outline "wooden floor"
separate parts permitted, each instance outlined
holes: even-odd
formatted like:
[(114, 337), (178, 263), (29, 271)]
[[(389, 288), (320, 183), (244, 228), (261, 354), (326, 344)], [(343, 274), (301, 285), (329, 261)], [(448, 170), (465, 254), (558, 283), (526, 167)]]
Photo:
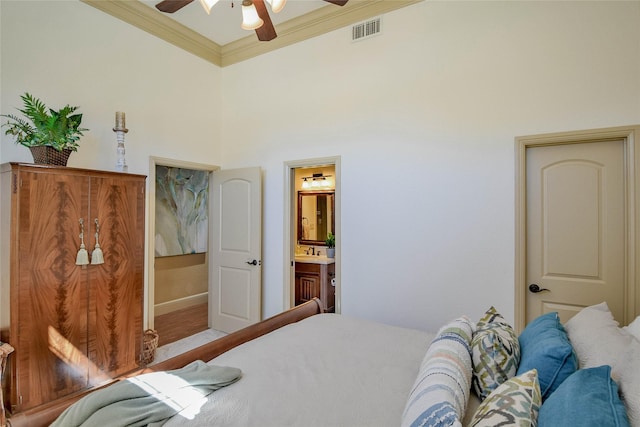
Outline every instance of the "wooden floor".
[(155, 329), (158, 333), (158, 347), (195, 334), (208, 329), (208, 304), (205, 303), (158, 316), (154, 318)]

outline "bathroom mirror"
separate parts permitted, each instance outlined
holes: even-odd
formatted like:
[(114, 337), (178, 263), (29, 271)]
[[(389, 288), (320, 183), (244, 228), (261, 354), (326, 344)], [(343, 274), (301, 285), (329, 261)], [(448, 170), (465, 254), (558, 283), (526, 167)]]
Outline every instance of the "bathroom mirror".
[(319, 245), (324, 245), (329, 231), (335, 234), (335, 226), (334, 191), (321, 191), (317, 192), (298, 192), (298, 211), (297, 220), (298, 244)]

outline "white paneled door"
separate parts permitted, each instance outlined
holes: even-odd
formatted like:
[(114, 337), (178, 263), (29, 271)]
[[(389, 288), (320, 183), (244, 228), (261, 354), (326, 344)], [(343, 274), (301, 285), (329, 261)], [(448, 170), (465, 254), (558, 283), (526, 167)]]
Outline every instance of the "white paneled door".
[(526, 323), (545, 312), (558, 311), (563, 323), (583, 307), (606, 301), (617, 320), (622, 322), (624, 317), (625, 291), (625, 155), (623, 140), (607, 140), (598, 142), (528, 147), (526, 154)]
[(211, 289), (209, 293), (210, 327), (225, 332), (232, 332), (257, 322), (261, 320), (261, 221), (262, 204), (260, 167), (231, 170), (219, 170), (214, 173), (212, 180), (212, 198), (210, 208), (212, 215), (211, 226), (210, 271)]

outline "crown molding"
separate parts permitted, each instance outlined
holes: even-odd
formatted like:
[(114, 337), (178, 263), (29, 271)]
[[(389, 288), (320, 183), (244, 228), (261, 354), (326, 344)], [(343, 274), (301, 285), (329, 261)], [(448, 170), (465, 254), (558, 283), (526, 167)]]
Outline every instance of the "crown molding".
[(303, 41), (358, 22), (413, 4), (424, 0), (378, 0), (358, 1), (351, 0), (345, 6), (339, 7), (329, 5), (277, 25), (276, 30), (278, 35), (275, 39), (268, 42), (256, 42), (255, 36), (249, 36), (222, 46), (222, 66), (226, 66), (249, 59), (262, 54)]
[(83, 2), (168, 42), (218, 66), (222, 65), (222, 51), (220, 45), (185, 26), (145, 5), (141, 1), (105, 0), (80, 0)]
[(277, 25), (277, 38), (268, 42), (259, 42), (253, 34), (222, 46), (136, 0), (80, 0), (83, 2), (166, 41), (220, 67), (231, 65), (277, 49), (297, 43), (325, 33), (425, 0), (370, 0), (364, 1), (352, 0), (344, 6), (329, 5)]

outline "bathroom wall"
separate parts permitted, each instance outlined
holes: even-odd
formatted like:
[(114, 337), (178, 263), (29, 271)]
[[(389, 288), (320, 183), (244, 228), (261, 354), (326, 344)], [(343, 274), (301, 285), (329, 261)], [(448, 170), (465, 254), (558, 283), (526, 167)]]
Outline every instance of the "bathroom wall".
[[(298, 193), (301, 191), (315, 191), (308, 188), (303, 188), (303, 177), (308, 177), (313, 176), (313, 174), (321, 173), (327, 178), (326, 180), (329, 185), (318, 189), (318, 191), (335, 191), (335, 166), (331, 165), (332, 166), (327, 166), (304, 168), (295, 168), (295, 193), (293, 196), (295, 213), (296, 211), (295, 223), (293, 227), (294, 231), (294, 236), (298, 236), (298, 230), (299, 218), (297, 217), (298, 207)], [(317, 230), (317, 226), (315, 217), (307, 217), (310, 233), (315, 236)], [(298, 253), (303, 253), (311, 245), (297, 245), (295, 251)], [(314, 236), (311, 240), (316, 240)]]

